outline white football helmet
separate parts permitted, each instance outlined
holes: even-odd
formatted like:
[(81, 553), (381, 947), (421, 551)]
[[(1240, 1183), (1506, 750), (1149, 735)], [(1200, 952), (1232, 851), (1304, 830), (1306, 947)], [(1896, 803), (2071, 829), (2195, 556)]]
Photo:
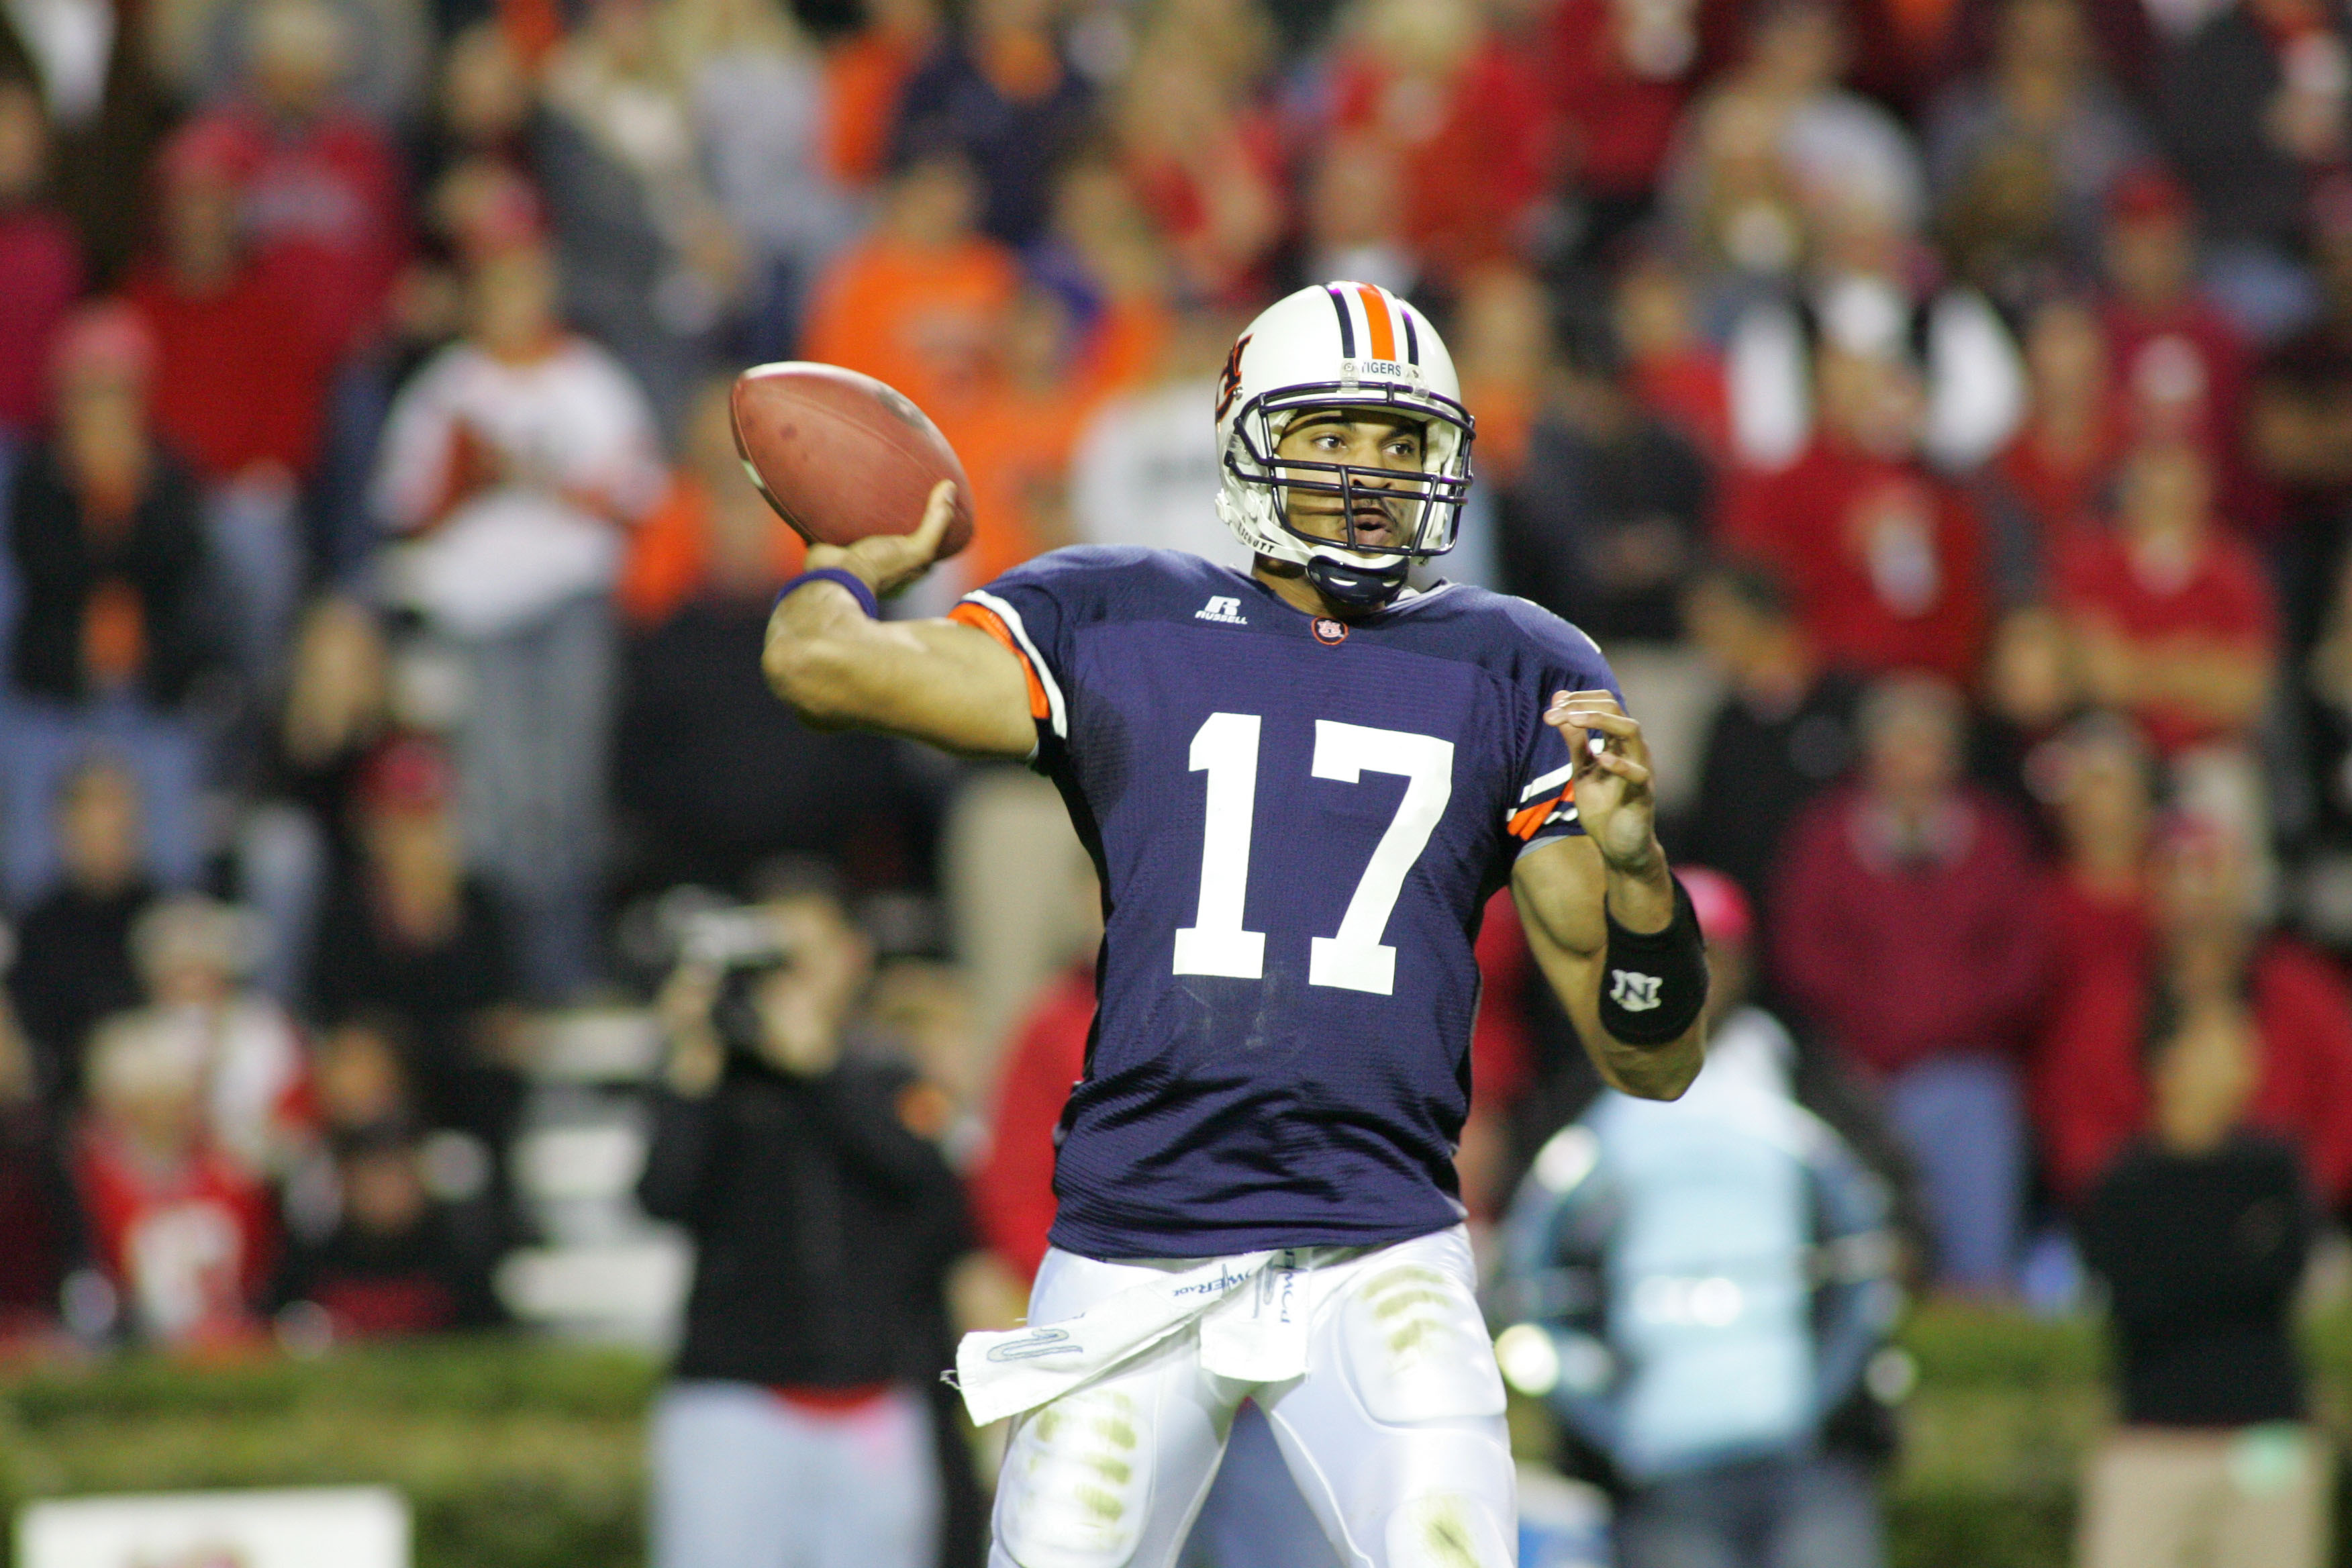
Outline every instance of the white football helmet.
[[(1220, 381), (1216, 416), (1223, 476), (1217, 510), (1227, 526), (1253, 553), (1296, 564), (1335, 604), (1367, 610), (1389, 603), (1402, 587), (1411, 563), (1451, 550), (1469, 482), (1474, 421), (1462, 404), (1454, 362), (1433, 327), (1406, 302), (1377, 285), (1337, 281), (1301, 289), (1264, 310), (1235, 342)], [(1423, 433), (1422, 475), (1291, 458), (1276, 460), (1274, 452), (1287, 425), (1302, 410), (1358, 406), (1392, 411), (1420, 419)], [(1290, 491), (1340, 496), (1349, 538), (1339, 542), (1302, 531), (1288, 520)], [(1354, 548), (1354, 515), (1359, 495), (1372, 489), (1402, 526), (1403, 543), (1370, 551)]]

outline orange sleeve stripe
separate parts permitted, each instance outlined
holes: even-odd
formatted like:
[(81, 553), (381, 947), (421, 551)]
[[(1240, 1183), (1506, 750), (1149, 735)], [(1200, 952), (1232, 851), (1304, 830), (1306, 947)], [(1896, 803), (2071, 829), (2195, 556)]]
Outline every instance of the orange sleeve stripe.
[(1359, 286), (1370, 333), (1370, 343), (1372, 359), (1392, 361), (1396, 358), (1396, 341), (1394, 325), (1385, 300), (1373, 285), (1364, 284)]
[(1507, 830), (1512, 837), (1523, 840), (1531, 839), (1558, 808), (1573, 800), (1574, 788), (1572, 782), (1556, 796), (1538, 802), (1516, 812), (1509, 820)]
[(950, 611), (948, 619), (981, 630), (1007, 649), (1020, 662), (1027, 685), (1031, 710), (1034, 719), (1043, 721), (1051, 718), (1051, 708), (1044, 687), (1032, 665), (1002, 619), (992, 612), (979, 605), (961, 601)]

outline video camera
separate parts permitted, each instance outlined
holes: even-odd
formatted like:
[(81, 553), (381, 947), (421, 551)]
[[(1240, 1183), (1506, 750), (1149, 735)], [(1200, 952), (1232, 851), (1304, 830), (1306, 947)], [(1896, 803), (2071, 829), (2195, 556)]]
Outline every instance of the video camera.
[(712, 1027), (728, 1050), (758, 1056), (761, 1026), (754, 994), (761, 980), (793, 965), (794, 956), (772, 918), (756, 906), (724, 906), (696, 910), (682, 922), (677, 947), (680, 962), (703, 964), (718, 971), (721, 979), (709, 1013)]

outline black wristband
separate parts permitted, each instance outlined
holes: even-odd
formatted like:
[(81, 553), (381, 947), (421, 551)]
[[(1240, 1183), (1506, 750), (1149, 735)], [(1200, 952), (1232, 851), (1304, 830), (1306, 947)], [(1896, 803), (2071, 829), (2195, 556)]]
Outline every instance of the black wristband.
[(1616, 1040), (1635, 1046), (1661, 1046), (1679, 1038), (1698, 1016), (1706, 1003), (1709, 981), (1704, 942), (1690, 896), (1675, 878), (1675, 912), (1667, 928), (1653, 933), (1636, 933), (1624, 929), (1604, 905), (1607, 942), (1599, 1007), (1601, 1026)]

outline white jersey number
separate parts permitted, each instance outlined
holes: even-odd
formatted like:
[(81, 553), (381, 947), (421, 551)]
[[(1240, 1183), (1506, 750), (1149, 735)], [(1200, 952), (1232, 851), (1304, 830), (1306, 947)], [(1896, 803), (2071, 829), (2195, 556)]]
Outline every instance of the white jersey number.
[[(1312, 776), (1353, 784), (1366, 772), (1402, 775), (1408, 783), (1395, 816), (1378, 843), (1334, 934), (1310, 941), (1309, 984), (1382, 994), (1393, 994), (1396, 950), (1381, 940), (1410, 868), (1423, 851), (1451, 797), (1454, 744), (1434, 737), (1318, 720)], [(1208, 773), (1200, 893), (1195, 923), (1175, 932), (1174, 973), (1262, 979), (1265, 934), (1243, 929), (1262, 719), (1258, 716), (1220, 712), (1211, 715), (1191, 742), (1190, 770)]]

